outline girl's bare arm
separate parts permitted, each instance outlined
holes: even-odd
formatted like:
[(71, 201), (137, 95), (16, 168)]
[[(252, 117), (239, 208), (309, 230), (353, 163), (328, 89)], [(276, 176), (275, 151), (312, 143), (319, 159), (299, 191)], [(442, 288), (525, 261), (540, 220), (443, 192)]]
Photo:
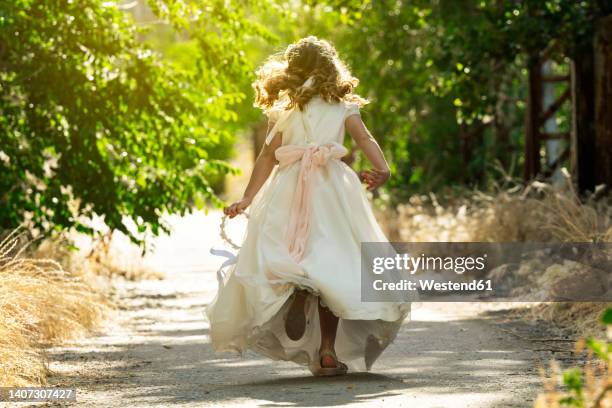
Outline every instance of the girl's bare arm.
[[(282, 134), (278, 133), (273, 139), (269, 145), (264, 144), (255, 162), (253, 170), (242, 198), (224, 209), (224, 213), (232, 218), (241, 213), (249, 206), (257, 193), (270, 175), (276, 163), (275, 151), (282, 143)], [(271, 123), (267, 126), (269, 131), (274, 124)]]
[(359, 115), (351, 115), (345, 119), (345, 127), (357, 145), (363, 152), (374, 168), (360, 173), (361, 180), (368, 184), (368, 189), (373, 190), (386, 182), (390, 176), (390, 170), (383, 153), (380, 147), (363, 122)]

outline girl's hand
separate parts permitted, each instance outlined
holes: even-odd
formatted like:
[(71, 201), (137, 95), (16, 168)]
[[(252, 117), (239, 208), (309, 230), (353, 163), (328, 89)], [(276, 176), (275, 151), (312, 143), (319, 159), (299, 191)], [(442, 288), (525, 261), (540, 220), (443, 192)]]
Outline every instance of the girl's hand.
[(252, 199), (245, 197), (235, 202), (228, 207), (224, 207), (224, 214), (229, 216), (230, 219), (244, 212), (244, 211), (251, 203)]
[(389, 169), (385, 170), (372, 169), (372, 170), (363, 171), (359, 174), (360, 180), (364, 183), (368, 185), (368, 190), (372, 191), (376, 189), (385, 183), (390, 177), (390, 173)]

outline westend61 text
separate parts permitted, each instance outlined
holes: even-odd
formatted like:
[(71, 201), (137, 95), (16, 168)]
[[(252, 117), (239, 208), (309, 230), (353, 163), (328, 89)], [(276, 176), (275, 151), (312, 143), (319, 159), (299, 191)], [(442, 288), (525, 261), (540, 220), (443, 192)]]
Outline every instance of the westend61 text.
[(420, 279), (416, 281), (404, 280), (397, 282), (384, 282), (381, 280), (375, 280), (373, 283), (373, 288), (377, 291), (413, 291), (417, 290), (422, 291), (438, 291), (442, 292), (449, 291), (493, 291), (492, 287), (491, 280), (474, 280), (467, 282), (454, 282), (450, 281), (444, 282), (437, 282), (433, 280), (428, 280)]

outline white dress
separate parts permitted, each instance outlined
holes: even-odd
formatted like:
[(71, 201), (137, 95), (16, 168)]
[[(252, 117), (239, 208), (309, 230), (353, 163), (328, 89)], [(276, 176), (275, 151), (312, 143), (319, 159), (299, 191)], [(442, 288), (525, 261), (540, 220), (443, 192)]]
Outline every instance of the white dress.
[[(336, 339), (336, 353), (353, 370), (369, 370), (374, 361), (394, 339), (400, 326), (410, 312), (410, 303), (361, 302), (360, 247), (361, 242), (387, 242), (386, 238), (376, 221), (363, 187), (354, 171), (339, 159), (343, 154), (341, 145), (345, 134), (344, 122), (347, 117), (359, 113), (358, 105), (346, 103), (329, 103), (317, 96), (312, 99), (302, 112), (297, 108), (287, 111), (277, 107), (268, 114), (276, 124), (268, 136), (267, 144), (278, 132), (282, 132), (282, 147), (276, 151), (287, 150), (280, 163), (254, 199), (250, 209), (247, 231), (236, 262), (219, 285), (218, 293), (206, 310), (210, 326), (210, 339), (216, 351), (242, 351), (248, 348), (274, 359), (288, 360), (308, 366), (317, 360), (320, 336), (316, 296), (309, 296), (306, 303), (307, 330), (301, 339), (293, 342), (285, 332), (285, 319), (290, 307), (289, 299), (296, 288), (307, 289), (311, 294), (320, 296), (322, 302), (340, 319)], [(300, 187), (299, 174), (310, 178)], [(307, 199), (296, 213), (299, 198)]]

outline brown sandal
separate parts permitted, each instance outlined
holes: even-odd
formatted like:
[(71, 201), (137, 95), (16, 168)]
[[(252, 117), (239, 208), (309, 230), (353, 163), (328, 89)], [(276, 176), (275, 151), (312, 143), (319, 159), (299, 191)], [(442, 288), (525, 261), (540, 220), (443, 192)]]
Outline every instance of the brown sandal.
[[(335, 376), (344, 375), (347, 373), (348, 369), (347, 365), (339, 361), (337, 356), (334, 351), (328, 350), (319, 351), (319, 356), (318, 360), (316, 364), (311, 366), (310, 369), (314, 376)], [(322, 357), (331, 357), (335, 361), (336, 367), (322, 367), (321, 363)]]

